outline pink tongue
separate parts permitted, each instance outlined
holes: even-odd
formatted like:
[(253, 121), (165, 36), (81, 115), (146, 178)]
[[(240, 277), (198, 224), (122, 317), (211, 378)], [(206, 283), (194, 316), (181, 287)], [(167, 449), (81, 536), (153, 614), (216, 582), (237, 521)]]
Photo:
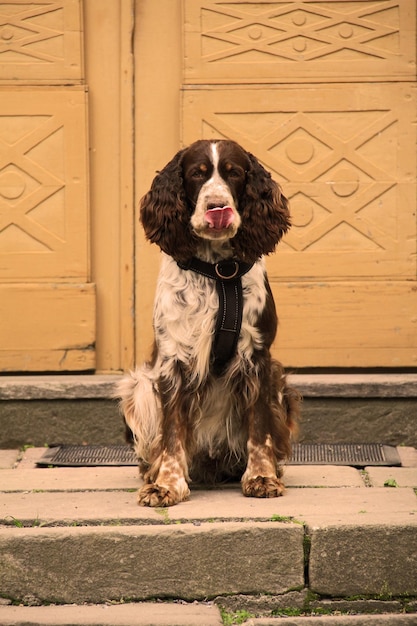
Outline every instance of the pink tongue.
[(218, 230), (229, 227), (234, 220), (233, 208), (226, 206), (224, 207), (218, 207), (211, 209), (207, 210), (205, 214), (205, 219), (209, 224), (210, 228), (213, 228)]

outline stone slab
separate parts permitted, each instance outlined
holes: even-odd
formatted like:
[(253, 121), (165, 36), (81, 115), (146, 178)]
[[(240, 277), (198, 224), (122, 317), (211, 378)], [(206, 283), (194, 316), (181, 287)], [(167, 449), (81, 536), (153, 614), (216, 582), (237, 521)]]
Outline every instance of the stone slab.
[(315, 487), (319, 488), (326, 487), (365, 487), (365, 483), (360, 472), (356, 468), (345, 466), (317, 465), (288, 465), (284, 471), (284, 482), (287, 487)]
[[(141, 484), (137, 467), (132, 466), (118, 467), (52, 468), (35, 468), (31, 462), (22, 461), (19, 465), (18, 469), (2, 470), (0, 474), (0, 491), (60, 490), (83, 490), (90, 489), (94, 490), (125, 489), (139, 488)], [(359, 471), (349, 467), (335, 466), (290, 466), (285, 469), (284, 480), (287, 487), (364, 487), (365, 484)], [(200, 485), (195, 485), (194, 489), (201, 489)]]
[(302, 418), (300, 426), (300, 443), (380, 443), (397, 446), (407, 445), (417, 448), (417, 400), (413, 397), (378, 397), (374, 398), (342, 397), (314, 397), (306, 396), (302, 408)]
[(410, 397), (417, 398), (417, 374), (396, 374), (301, 374), (289, 376), (290, 381), (304, 396), (313, 397), (349, 397), (353, 398)]
[(19, 607), (15, 606), (0, 607), (0, 625), (5, 626), (146, 626), (222, 626), (222, 620), (218, 608), (211, 604), (194, 603), (190, 604), (148, 602), (150, 603), (128, 603), (120, 605), (68, 606)]
[[(244, 593), (263, 593), (277, 594), (304, 586), (303, 528), (299, 525), (269, 522), (259, 523), (241, 523), (188, 524), (159, 526), (52, 528), (4, 528), (0, 529), (0, 570), (1, 592), (4, 597), (22, 600), (29, 594), (41, 602), (68, 603), (119, 601), (123, 598), (134, 600), (156, 598), (204, 599), (223, 594)], [(285, 545), (285, 550), (276, 549)]]
[(0, 448), (19, 448), (28, 444), (38, 446), (51, 445), (63, 443), (70, 444), (108, 444), (112, 443), (121, 444), (125, 442), (124, 427), (116, 402), (108, 399), (87, 399), (15, 400), (0, 400)]
[(17, 461), (19, 457), (19, 452), (13, 449), (9, 450), (8, 449), (4, 450), (0, 450), (0, 470), (13, 468)]
[(309, 567), (309, 582), (312, 591), (327, 596), (379, 595), (387, 597), (415, 595), (417, 588), (417, 525), (389, 526), (381, 525), (363, 526), (333, 526), (309, 529), (311, 544)]
[(395, 615), (390, 614), (386, 615), (378, 615), (372, 616), (368, 615), (348, 616), (319, 616), (315, 615), (310, 617), (260, 618), (250, 619), (244, 623), (247, 626), (416, 626), (417, 622), (417, 615)]
[(415, 526), (417, 535), (417, 498), (412, 488), (397, 489), (377, 488), (368, 489), (348, 488), (335, 489), (289, 488), (283, 497), (267, 499), (245, 498), (238, 488), (223, 489), (193, 491), (189, 500), (173, 507), (162, 509), (137, 506), (135, 493), (126, 491), (56, 492), (38, 492), (0, 493), (0, 520), (7, 524), (20, 523), (24, 525), (119, 524), (176, 524), (190, 521), (194, 522), (220, 520), (232, 522), (236, 520), (274, 520), (295, 521), (316, 528), (325, 528), (329, 526), (348, 526), (361, 527), (373, 525)]
[[(289, 376), (290, 382), (306, 397), (417, 397), (417, 374), (397, 373), (399, 374), (295, 374)], [(69, 375), (1, 376), (0, 381), (0, 399), (12, 400), (63, 399), (113, 398), (117, 382), (122, 378), (121, 374), (88, 374), (86, 375)]]
[(379, 487), (395, 488), (396, 487), (412, 487), (417, 488), (417, 468), (380, 467), (367, 467), (366, 469), (372, 486)]
[(115, 394), (115, 386), (123, 376), (116, 374), (93, 375), (66, 375), (4, 376), (0, 377), (0, 400), (24, 400), (77, 399), (113, 399)]
[(398, 446), (397, 451), (400, 457), (402, 467), (417, 467), (417, 451), (415, 448), (407, 446)]
[(59, 468), (18, 469), (4, 470), (0, 471), (0, 491), (10, 492), (40, 490), (50, 491), (97, 490), (137, 489), (140, 484), (138, 469), (132, 465), (125, 467), (111, 467)]
[[(96, 375), (40, 376), (0, 376), (0, 448), (18, 447), (28, 444), (39, 445), (59, 443), (123, 443), (124, 431), (117, 404), (113, 399), (115, 387), (122, 375), (116, 374)], [(296, 374), (289, 378), (304, 396), (303, 413), (300, 442), (312, 443), (382, 443), (417, 447), (417, 432), (415, 426), (417, 415), (417, 374)]]

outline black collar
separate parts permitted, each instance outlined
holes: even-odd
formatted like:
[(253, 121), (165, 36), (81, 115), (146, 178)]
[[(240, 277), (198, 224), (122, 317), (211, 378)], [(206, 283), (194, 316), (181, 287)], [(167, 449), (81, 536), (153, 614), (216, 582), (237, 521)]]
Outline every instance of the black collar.
[(189, 262), (185, 263), (178, 262), (178, 266), (185, 270), (190, 270), (203, 275), (216, 281), (216, 287), (219, 298), (219, 304), (212, 347), (212, 367), (215, 374), (220, 375), (224, 372), (226, 365), (236, 353), (242, 323), (243, 309), (243, 294), (241, 277), (252, 268), (253, 264), (232, 260), (226, 260), (213, 264), (205, 262), (193, 257)]
[(231, 260), (225, 260), (212, 264), (201, 260), (193, 256), (190, 260), (184, 263), (178, 262), (179, 267), (186, 270), (191, 270), (195, 272), (218, 281), (228, 281), (241, 278), (245, 274), (253, 267), (254, 263), (246, 263), (241, 261)]

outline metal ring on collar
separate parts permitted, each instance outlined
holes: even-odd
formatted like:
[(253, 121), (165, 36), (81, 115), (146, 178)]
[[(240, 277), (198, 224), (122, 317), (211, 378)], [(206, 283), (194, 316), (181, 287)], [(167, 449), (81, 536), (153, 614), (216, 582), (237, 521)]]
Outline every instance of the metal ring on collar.
[(227, 280), (228, 280), (232, 279), (236, 277), (239, 271), (239, 263), (235, 261), (234, 262), (235, 268), (233, 273), (229, 275), (223, 275), (221, 272), (220, 268), (222, 264), (221, 262), (215, 264), (215, 271), (217, 275), (220, 279)]

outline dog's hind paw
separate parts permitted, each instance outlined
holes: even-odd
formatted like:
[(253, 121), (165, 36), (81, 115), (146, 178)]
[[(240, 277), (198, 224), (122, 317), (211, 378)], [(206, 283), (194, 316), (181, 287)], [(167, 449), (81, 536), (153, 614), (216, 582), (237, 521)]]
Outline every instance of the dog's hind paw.
[(242, 490), (244, 495), (248, 497), (269, 498), (282, 496), (285, 490), (284, 484), (280, 481), (278, 477), (271, 477), (258, 476), (251, 478), (242, 478)]

